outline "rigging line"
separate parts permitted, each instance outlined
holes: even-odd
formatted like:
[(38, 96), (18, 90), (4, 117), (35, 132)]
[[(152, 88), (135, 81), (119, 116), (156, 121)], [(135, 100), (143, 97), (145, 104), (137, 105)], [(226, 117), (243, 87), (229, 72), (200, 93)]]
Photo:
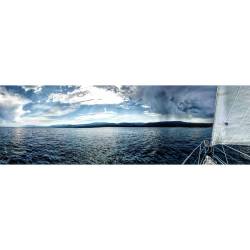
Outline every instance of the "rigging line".
[(228, 165), (228, 161), (227, 157), (223, 144), (221, 145), (225, 156), (226, 162)]
[(188, 156), (182, 163), (182, 165), (184, 165), (190, 157), (199, 147), (202, 143), (202, 141)]
[[(202, 142), (199, 147), (200, 149), (199, 148), (199, 153), (197, 157), (194, 161), (193, 163), (195, 166), (196, 162), (197, 162), (198, 166), (200, 163), (200, 153), (202, 153), (203, 149), (201, 146), (202, 146)], [(198, 160), (199, 161), (197, 161), (197, 160)]]
[(201, 146), (200, 144), (199, 151), (198, 162), (198, 166), (200, 162), (200, 156), (201, 150)]
[(198, 160), (197, 162), (198, 158), (198, 156), (193, 163), (192, 165), (196, 165), (196, 161), (197, 163), (198, 165)]
[(198, 165), (199, 163), (199, 153), (198, 155), (193, 162), (192, 165), (196, 165), (196, 161)]
[(200, 161), (204, 150), (205, 150), (204, 154), (206, 151), (204, 141), (202, 141), (200, 145), (200, 148), (199, 155), (200, 153), (199, 158), (200, 158), (199, 163)]
[(200, 165), (202, 165), (205, 159), (206, 155), (205, 153), (204, 157), (203, 157)]
[[(198, 164), (200, 164), (198, 165), (202, 164), (202, 159), (204, 158), (203, 155), (203, 151), (205, 151), (204, 154), (206, 157), (206, 149), (204, 145), (203, 147), (201, 147), (200, 155), (200, 159)], [(201, 146), (202, 146), (202, 145), (201, 144)]]
[(229, 154), (227, 156), (233, 160), (237, 162), (239, 160), (233, 157)]
[(200, 163), (203, 164), (204, 161), (206, 156), (207, 156), (207, 151), (205, 145), (204, 147), (204, 151), (205, 149), (204, 155)]
[(227, 147), (243, 155), (244, 155), (250, 159), (250, 156), (249, 155), (238, 150), (227, 145), (224, 145)]
[(223, 165), (225, 165), (225, 164), (219, 157), (215, 155), (214, 158), (218, 161)]
[[(221, 151), (219, 147), (215, 148), (222, 153), (224, 154), (224, 152), (222, 150)], [(228, 161), (226, 157), (226, 159), (228, 165)], [(231, 158), (232, 158), (232, 157), (231, 156)], [(233, 159), (234, 159), (234, 158), (233, 157)]]
[(199, 156), (200, 155), (198, 155), (192, 164), (193, 165), (194, 165), (196, 164), (196, 160), (198, 165), (199, 164), (197, 160), (198, 160)]
[(201, 145), (204, 144), (203, 147), (203, 148), (205, 151), (206, 153), (206, 147), (205, 140), (203, 140)]
[(217, 150), (224, 154), (224, 152), (218, 148), (216, 148)]
[[(205, 148), (206, 147), (202, 147), (202, 145), (200, 145), (200, 149), (199, 154), (197, 158), (199, 158), (198, 162), (197, 163), (199, 166), (202, 162), (202, 159), (201, 158), (203, 154), (203, 152)], [(204, 153), (206, 156), (206, 149)], [(195, 159), (194, 163), (194, 165), (196, 161)]]
[(205, 153), (201, 161), (201, 163), (202, 165), (204, 161), (206, 156), (207, 156), (207, 152), (205, 147), (204, 146), (205, 152)]
[[(203, 150), (205, 150), (204, 155), (206, 155), (206, 151), (204, 141), (203, 141), (200, 146), (199, 158), (198, 165), (201, 165), (203, 161), (204, 158), (202, 156)], [(203, 143), (204, 145), (202, 148)]]

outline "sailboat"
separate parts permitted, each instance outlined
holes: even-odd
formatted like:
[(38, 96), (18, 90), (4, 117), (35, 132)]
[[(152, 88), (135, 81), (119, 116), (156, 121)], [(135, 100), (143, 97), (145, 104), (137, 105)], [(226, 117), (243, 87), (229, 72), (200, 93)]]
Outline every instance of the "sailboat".
[[(250, 145), (250, 86), (217, 86), (216, 103), (216, 107), (214, 121), (212, 131), (212, 135), (210, 139), (202, 141), (185, 159), (182, 164), (203, 164), (207, 165), (214, 164), (228, 164), (235, 160), (235, 157), (242, 157), (244, 161), (250, 160), (250, 155), (243, 151)], [(190, 162), (192, 160), (195, 162)]]

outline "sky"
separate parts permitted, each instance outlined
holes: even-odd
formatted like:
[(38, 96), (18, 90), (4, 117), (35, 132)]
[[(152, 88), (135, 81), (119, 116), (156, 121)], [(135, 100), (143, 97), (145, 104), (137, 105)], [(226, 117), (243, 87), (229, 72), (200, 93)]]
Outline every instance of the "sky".
[(216, 86), (184, 86), (126, 85), (119, 86), (109, 85), (83, 86), (84, 85), (71, 85), (51, 86), (32, 85), (24, 86), (19, 85), (17, 86), (0, 86), (0, 127), (10, 126), (19, 127), (31, 125), (38, 126), (44, 126), (68, 124), (86, 124), (96, 122), (110, 122), (114, 123), (127, 122), (148, 122), (171, 121), (202, 122), (212, 122), (214, 114), (215, 104)]

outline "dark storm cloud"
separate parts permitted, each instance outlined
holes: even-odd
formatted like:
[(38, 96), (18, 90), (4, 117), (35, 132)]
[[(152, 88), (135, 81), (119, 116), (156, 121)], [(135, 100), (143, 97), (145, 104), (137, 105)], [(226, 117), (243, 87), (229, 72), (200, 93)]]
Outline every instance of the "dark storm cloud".
[(164, 115), (172, 115), (177, 116), (184, 117), (188, 115), (193, 117), (202, 118), (213, 118), (215, 106), (216, 86), (122, 86), (119, 91), (128, 98), (129, 102), (143, 105), (147, 105), (150, 107), (150, 111)]

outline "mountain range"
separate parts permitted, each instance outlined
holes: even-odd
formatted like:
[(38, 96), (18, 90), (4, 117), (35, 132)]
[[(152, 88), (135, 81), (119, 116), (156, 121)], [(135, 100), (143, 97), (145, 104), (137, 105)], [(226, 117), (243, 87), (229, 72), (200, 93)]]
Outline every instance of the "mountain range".
[(212, 127), (213, 123), (194, 123), (178, 121), (164, 121), (163, 122), (159, 122), (139, 123), (117, 123), (99, 122), (86, 124), (82, 124), (72, 125), (71, 124), (57, 125), (50, 126), (50, 127), (57, 128), (89, 128), (108, 127)]

